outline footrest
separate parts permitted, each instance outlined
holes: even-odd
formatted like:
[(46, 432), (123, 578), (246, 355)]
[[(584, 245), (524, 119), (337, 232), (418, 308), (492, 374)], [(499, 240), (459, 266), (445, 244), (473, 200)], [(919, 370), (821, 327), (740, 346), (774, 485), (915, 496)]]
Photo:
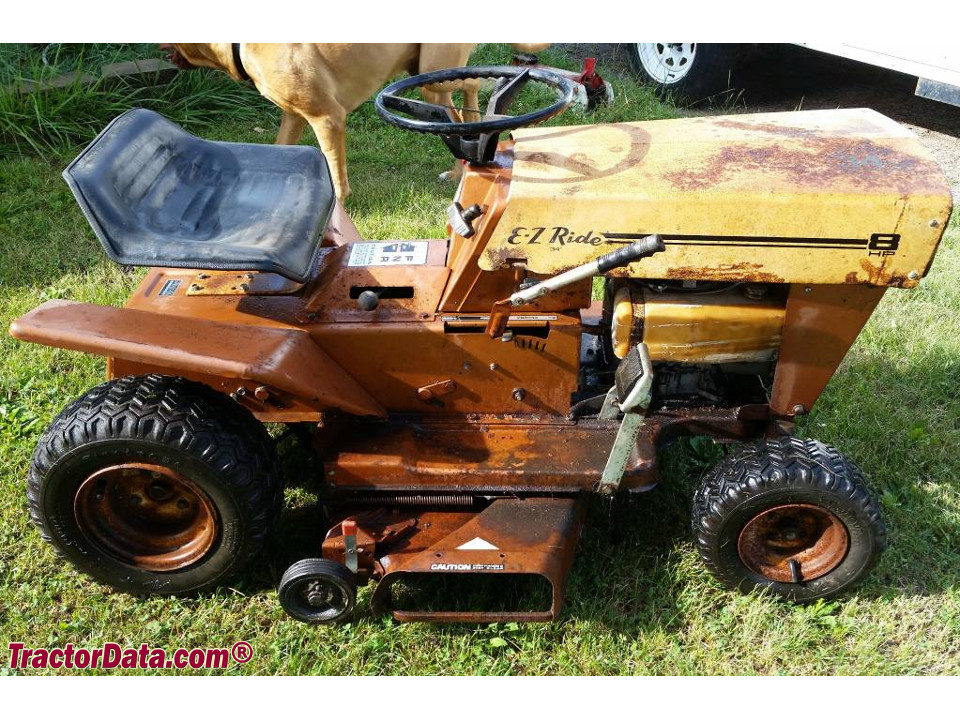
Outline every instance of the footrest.
[[(398, 491), (424, 493), (469, 491), (479, 493), (489, 490), (494, 494), (517, 493), (571, 492), (593, 488), (598, 484), (619, 426), (616, 421), (586, 421), (556, 424), (443, 422), (435, 421), (416, 425), (390, 422), (366, 426), (361, 431), (343, 432), (323, 456), (328, 482), (335, 484), (337, 494), (377, 491)], [(648, 442), (639, 443), (630, 458), (624, 477), (624, 488), (644, 487), (656, 483), (655, 425), (650, 425)]]

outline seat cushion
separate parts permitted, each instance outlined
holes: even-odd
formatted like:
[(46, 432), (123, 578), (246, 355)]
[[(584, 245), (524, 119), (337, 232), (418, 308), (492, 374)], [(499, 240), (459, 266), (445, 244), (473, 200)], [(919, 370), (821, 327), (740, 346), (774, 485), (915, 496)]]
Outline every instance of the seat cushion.
[(321, 152), (313, 147), (214, 142), (197, 138), (155, 112), (135, 108), (114, 119), (62, 174), (109, 256), (116, 262), (129, 265), (274, 272), (303, 283), (313, 267), (325, 227), (336, 201), (327, 163)]

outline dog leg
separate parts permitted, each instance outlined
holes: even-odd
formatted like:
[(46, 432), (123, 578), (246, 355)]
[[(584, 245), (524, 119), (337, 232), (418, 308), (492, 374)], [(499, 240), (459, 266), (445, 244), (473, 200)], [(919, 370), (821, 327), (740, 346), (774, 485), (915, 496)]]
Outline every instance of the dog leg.
[(338, 199), (342, 202), (350, 195), (351, 191), (347, 175), (345, 134), (346, 118), (345, 113), (341, 110), (336, 116), (332, 115), (314, 116), (306, 119), (315, 133), (321, 148), (331, 168), (333, 182)]
[(291, 145), (298, 144), (302, 136), (303, 131), (307, 124), (306, 119), (295, 113), (283, 111), (279, 131), (276, 140), (276, 144)]
[(458, 182), (462, 176), (463, 172), (463, 163), (459, 160), (455, 160), (451, 169), (439, 174), (439, 179), (443, 181)]

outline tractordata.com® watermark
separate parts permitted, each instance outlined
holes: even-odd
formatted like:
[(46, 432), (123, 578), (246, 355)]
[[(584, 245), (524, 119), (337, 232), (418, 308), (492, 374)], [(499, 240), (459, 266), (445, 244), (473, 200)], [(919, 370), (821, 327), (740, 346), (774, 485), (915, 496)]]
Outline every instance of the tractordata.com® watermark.
[(238, 641), (229, 648), (178, 648), (171, 651), (161, 648), (150, 648), (146, 643), (136, 647), (123, 647), (116, 643), (107, 642), (101, 647), (92, 649), (75, 648), (72, 642), (61, 648), (30, 648), (19, 642), (8, 643), (10, 654), (9, 667), (19, 669), (62, 669), (226, 669), (231, 663), (244, 664), (252, 660), (252, 646), (247, 641)]

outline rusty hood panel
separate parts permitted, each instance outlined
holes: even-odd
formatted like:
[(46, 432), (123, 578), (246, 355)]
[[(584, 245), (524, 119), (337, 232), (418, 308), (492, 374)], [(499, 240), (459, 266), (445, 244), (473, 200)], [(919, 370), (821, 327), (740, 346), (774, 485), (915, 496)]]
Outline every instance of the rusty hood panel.
[(951, 195), (942, 171), (913, 133), (870, 109), (775, 113), (567, 127), (535, 128), (517, 131), (509, 202), (479, 262), (482, 269), (496, 269), (511, 260), (525, 259), (531, 272), (551, 274), (579, 265), (647, 233), (662, 233), (668, 250), (623, 272), (639, 277), (912, 286), (926, 273), (952, 208)]
[(256, 381), (301, 398), (314, 400), (322, 406), (360, 415), (386, 416), (386, 410), (303, 331), (274, 327), (225, 323), (187, 317), (172, 318), (161, 313), (59, 300), (44, 303), (11, 324), (10, 335), (21, 340), (178, 370)]

